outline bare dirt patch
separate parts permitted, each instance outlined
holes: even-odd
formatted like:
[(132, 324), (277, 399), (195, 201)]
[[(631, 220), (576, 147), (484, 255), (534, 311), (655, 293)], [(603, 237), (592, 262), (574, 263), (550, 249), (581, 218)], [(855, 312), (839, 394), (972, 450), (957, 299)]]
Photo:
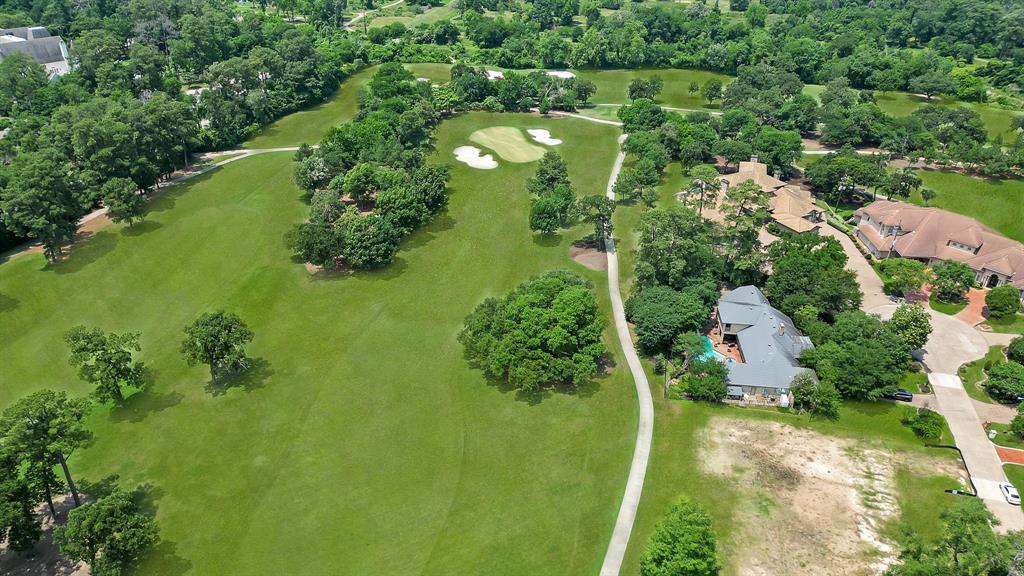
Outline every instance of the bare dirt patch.
[(6, 542), (0, 544), (0, 574), (7, 576), (89, 576), (90, 572), (89, 567), (83, 562), (74, 562), (63, 557), (52, 537), (52, 530), (57, 523), (62, 524), (67, 521), (67, 516), (73, 506), (70, 496), (65, 495), (53, 499), (58, 516), (56, 521), (50, 516), (48, 507), (44, 504), (39, 505), (34, 511), (35, 516), (41, 520), (42, 534), (40, 539), (32, 550), (25, 552), (14, 552), (8, 549)]
[(898, 550), (880, 534), (882, 525), (899, 514), (896, 496), (895, 464), (893, 452), (880, 448), (864, 446), (853, 440), (839, 439), (779, 423), (717, 417), (710, 421), (701, 438), (701, 462), (708, 473), (735, 478), (741, 494), (733, 534), (735, 572), (746, 576), (791, 575), (847, 575), (880, 574), (895, 561)]
[(591, 270), (605, 271), (608, 267), (606, 253), (600, 250), (595, 245), (577, 243), (569, 247), (569, 255), (574, 261)]

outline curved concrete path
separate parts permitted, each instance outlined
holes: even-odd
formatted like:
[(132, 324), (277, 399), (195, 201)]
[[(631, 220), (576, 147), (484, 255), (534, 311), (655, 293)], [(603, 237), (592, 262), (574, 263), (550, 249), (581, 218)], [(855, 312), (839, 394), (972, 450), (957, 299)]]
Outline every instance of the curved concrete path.
[[(632, 341), (625, 315), (619, 287), (618, 262), (613, 237), (605, 238), (608, 267), (608, 285), (617, 335), (635, 384), (639, 407), (638, 429), (634, 451), (626, 486), (614, 529), (600, 571), (600, 576), (618, 576), (629, 541), (644, 483), (652, 441), (654, 416), (653, 403), (647, 378)], [(609, 198), (614, 200), (613, 188), (625, 158), (625, 152), (620, 150), (612, 169), (606, 192)], [(626, 139), (624, 134), (619, 140), (620, 145)]]

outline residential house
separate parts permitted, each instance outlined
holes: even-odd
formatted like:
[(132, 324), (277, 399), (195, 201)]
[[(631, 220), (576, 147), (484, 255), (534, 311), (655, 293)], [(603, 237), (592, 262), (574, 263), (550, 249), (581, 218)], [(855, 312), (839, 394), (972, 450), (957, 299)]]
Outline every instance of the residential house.
[(7, 29), (0, 29), (0, 61), (16, 53), (24, 53), (38, 64), (44, 66), (51, 80), (70, 71), (69, 55), (67, 47), (63, 39), (58, 36), (51, 36), (45, 27), (23, 27)]
[(857, 238), (875, 258), (901, 257), (915, 259), (930, 265), (947, 260), (961, 261), (975, 271), (975, 281), (987, 288), (1008, 284), (1024, 290), (1024, 244), (1003, 236), (972, 218), (936, 208), (923, 207), (903, 202), (879, 200), (854, 212)]
[(801, 351), (814, 347), (810, 339), (799, 332), (790, 318), (772, 306), (760, 290), (753, 286), (741, 286), (723, 295), (718, 301), (717, 314), (718, 329), (724, 340), (736, 340), (743, 361), (727, 363), (727, 395), (731, 398), (746, 398), (760, 397), (778, 401), (780, 405), (789, 405), (789, 391), (793, 380), (797, 375), (806, 373), (813, 375), (813, 371), (798, 364)]
[(818, 233), (824, 218), (822, 209), (818, 207), (809, 191), (799, 187), (790, 185), (768, 174), (768, 165), (758, 162), (755, 155), (749, 162), (740, 162), (738, 172), (720, 176), (724, 191), (747, 180), (751, 180), (758, 184), (762, 190), (770, 194), (769, 208), (773, 221), (785, 231), (800, 233), (807, 232)]

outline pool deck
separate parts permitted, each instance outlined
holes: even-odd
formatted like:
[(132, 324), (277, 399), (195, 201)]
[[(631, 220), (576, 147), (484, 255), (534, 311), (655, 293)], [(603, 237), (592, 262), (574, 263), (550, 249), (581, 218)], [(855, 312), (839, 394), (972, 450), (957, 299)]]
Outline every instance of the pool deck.
[(727, 343), (723, 341), (723, 337), (718, 327), (717, 312), (717, 308), (712, 315), (711, 327), (706, 333), (712, 344), (712, 346), (715, 351), (736, 362), (744, 362), (743, 357), (739, 347), (735, 342), (731, 343)]

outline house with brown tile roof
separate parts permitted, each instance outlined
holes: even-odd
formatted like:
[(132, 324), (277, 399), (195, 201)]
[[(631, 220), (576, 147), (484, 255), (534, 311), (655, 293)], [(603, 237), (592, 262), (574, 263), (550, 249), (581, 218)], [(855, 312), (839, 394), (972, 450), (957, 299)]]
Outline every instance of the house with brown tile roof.
[(919, 260), (930, 265), (947, 260), (963, 262), (975, 271), (977, 282), (987, 288), (1008, 284), (1024, 290), (1024, 244), (1003, 236), (972, 218), (936, 208), (923, 207), (903, 202), (879, 200), (854, 212), (856, 237), (875, 258), (901, 257)]
[(817, 233), (824, 219), (822, 209), (818, 207), (809, 191), (786, 183), (768, 174), (768, 165), (758, 162), (756, 155), (748, 162), (740, 162), (738, 172), (720, 176), (724, 192), (732, 186), (751, 180), (758, 184), (762, 190), (770, 194), (769, 207), (773, 220), (785, 230), (798, 233), (809, 232)]

